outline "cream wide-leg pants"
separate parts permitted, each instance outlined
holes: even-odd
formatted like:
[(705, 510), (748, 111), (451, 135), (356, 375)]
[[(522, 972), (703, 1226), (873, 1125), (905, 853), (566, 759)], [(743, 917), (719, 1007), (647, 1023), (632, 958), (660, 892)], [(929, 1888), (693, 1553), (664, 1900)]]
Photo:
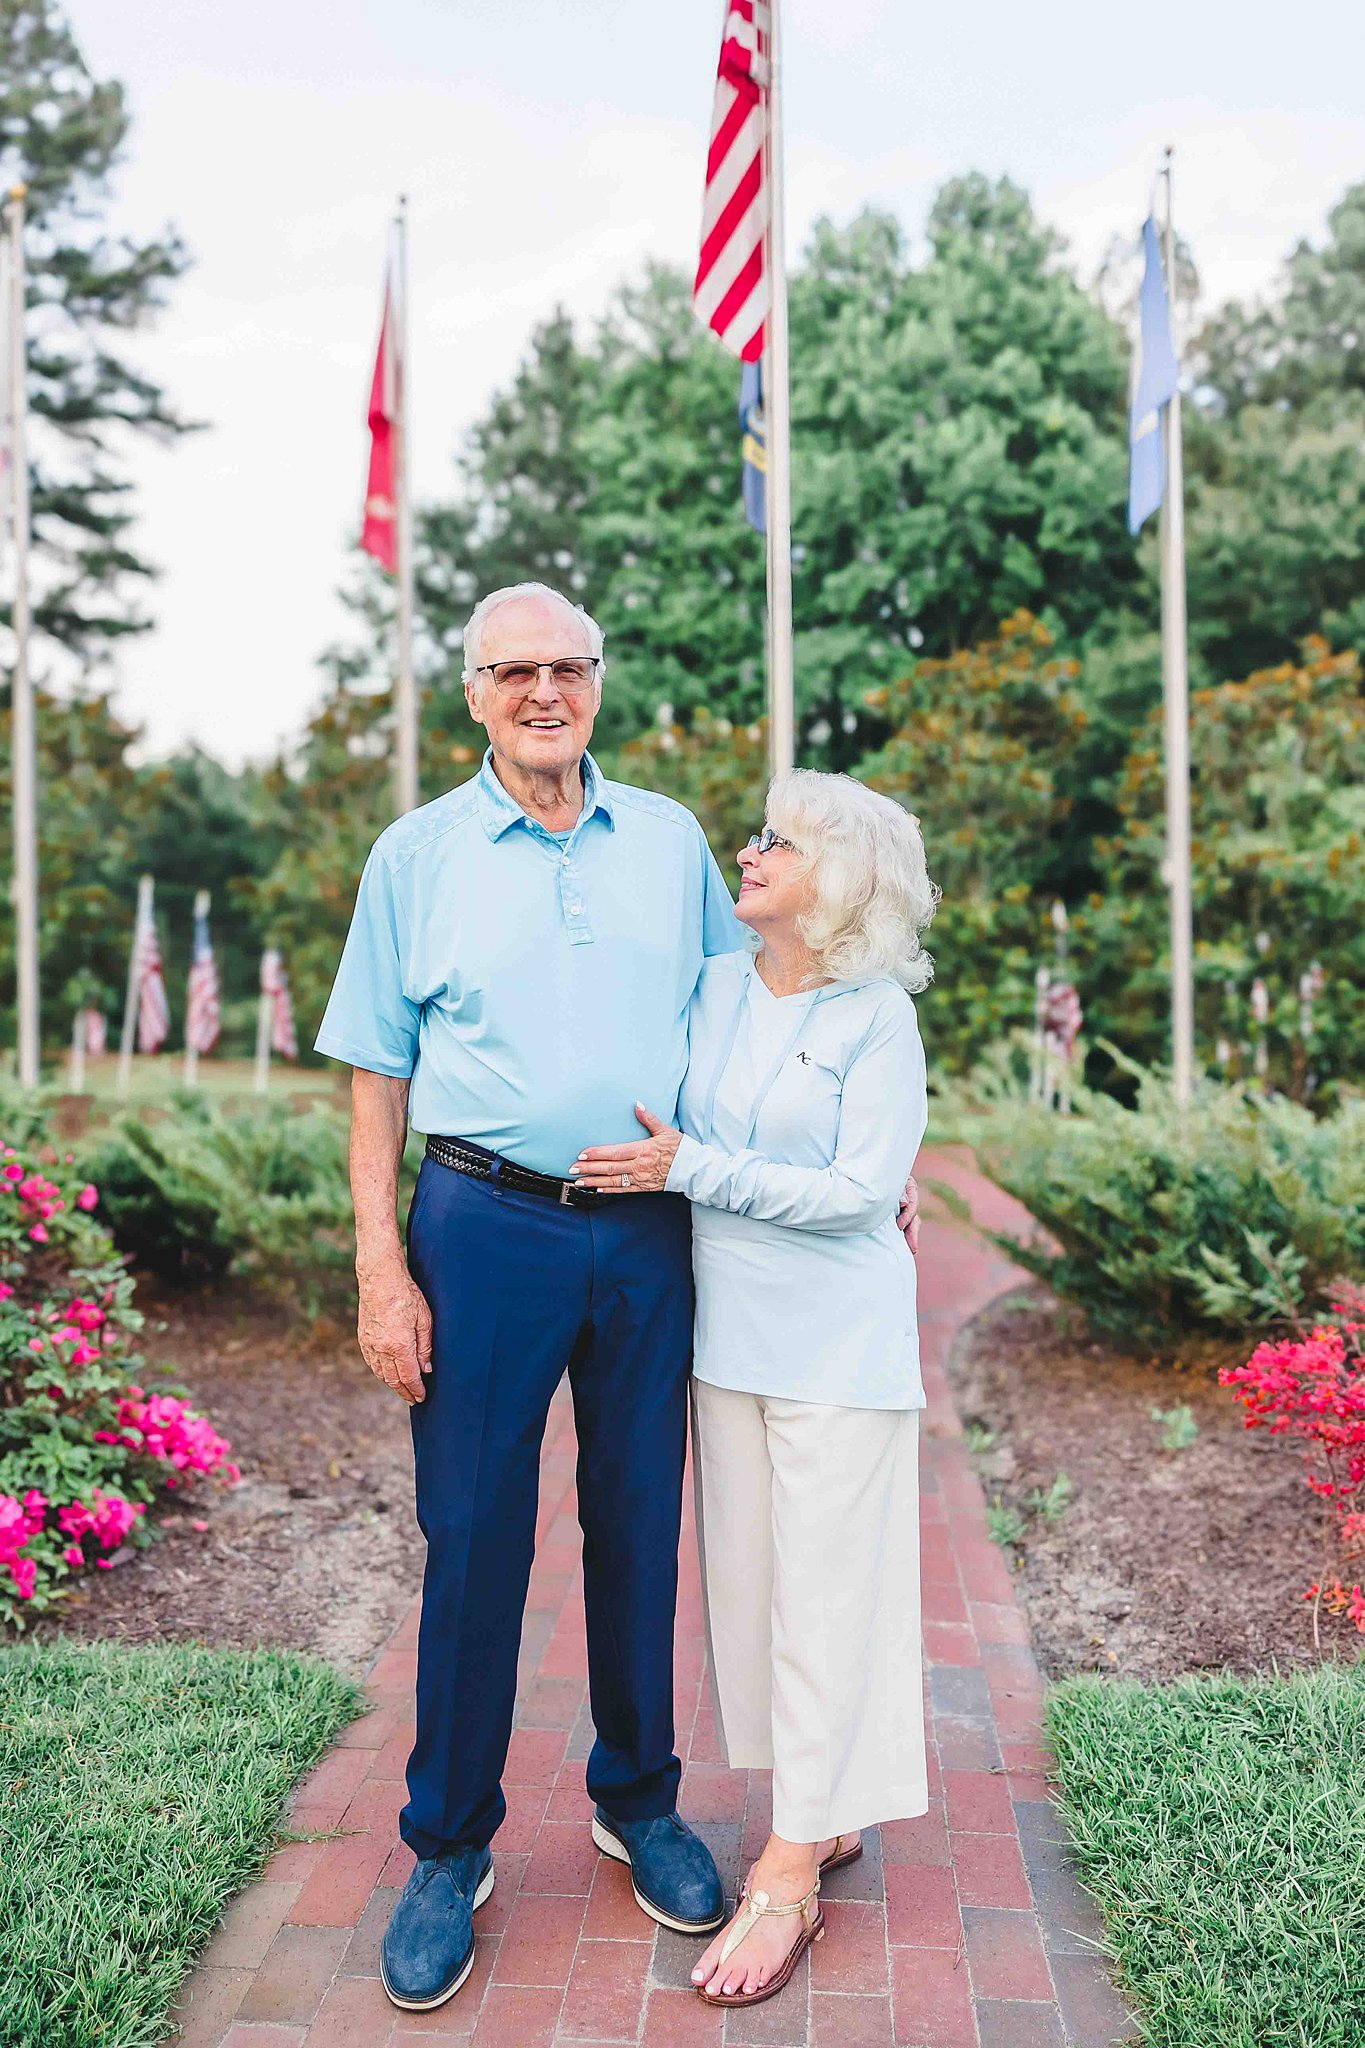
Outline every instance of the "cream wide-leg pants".
[(813, 1842), (928, 1810), (921, 1670), (918, 1503), (918, 1412), (836, 1408), (727, 1390), (693, 1379), (693, 1417), (697, 1522), (718, 1728), (730, 1767), (773, 1769), (773, 1830), (789, 1841)]

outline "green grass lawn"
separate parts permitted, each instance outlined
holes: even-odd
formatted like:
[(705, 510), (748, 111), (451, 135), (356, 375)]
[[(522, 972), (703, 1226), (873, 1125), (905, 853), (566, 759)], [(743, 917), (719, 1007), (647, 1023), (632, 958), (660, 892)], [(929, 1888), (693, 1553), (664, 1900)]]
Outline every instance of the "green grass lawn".
[[(178, 1052), (135, 1056), (131, 1065), (129, 1103), (161, 1102), (184, 1085), (184, 1052)], [(259, 1102), (262, 1098), (253, 1094), (254, 1066), (252, 1060), (215, 1054), (202, 1056), (198, 1064), (198, 1085), (215, 1100), (227, 1098)], [(337, 1067), (306, 1067), (279, 1059), (271, 1061), (268, 1093), (272, 1100), (301, 1094), (328, 1100), (336, 1090)], [(101, 1105), (117, 1105), (118, 1054), (110, 1053), (86, 1061), (86, 1092)], [(69, 1088), (69, 1058), (48, 1061), (43, 1072), (45, 1085), (60, 1092)]]
[(0, 1650), (0, 2042), (7, 2048), (150, 2048), (165, 2038), (168, 2012), (182, 1978), (233, 1894), (262, 1869), (291, 1787), (361, 1707), (360, 1688), (318, 1661), (290, 1654), (221, 1652), (190, 1646), (143, 1649), (59, 1643)]
[(1163, 1688), (1076, 1678), (1059, 1684), (1049, 1696), (1049, 1725), (1058, 1760), (1065, 1814), (1084, 1880), (1098, 1898), (1126, 1986), (1139, 2006), (1150, 2048), (1361, 2048), (1365, 2041), (1365, 1668), (1331, 1668), (1282, 1680), (1187, 1679)]

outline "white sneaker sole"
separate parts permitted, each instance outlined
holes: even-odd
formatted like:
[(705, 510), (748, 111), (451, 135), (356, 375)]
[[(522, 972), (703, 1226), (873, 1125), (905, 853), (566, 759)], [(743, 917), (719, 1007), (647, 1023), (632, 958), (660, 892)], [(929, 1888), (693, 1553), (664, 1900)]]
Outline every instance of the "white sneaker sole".
[[(382, 1952), (380, 1963), (380, 1975), (386, 1995), (392, 2004), (403, 2010), (418, 2011), (433, 2010), (448, 2002), (462, 1987), (472, 1972), (477, 1955), (476, 1946), (455, 1981), (433, 1998), (420, 2000), (401, 1997), (392, 1990), (383, 1969)], [(494, 1891), (495, 1873), (491, 1863), (488, 1872), (477, 1888), (471, 1908), (471, 1914), (485, 1904)]]
[[(644, 1896), (634, 1882), (632, 1870), (632, 1891), (637, 1904), (645, 1914), (664, 1927), (683, 1934), (701, 1936), (714, 1932), (722, 1926), (726, 1917), (724, 1911), (709, 1923), (693, 1923), (676, 1918), (668, 1914)], [(602, 1825), (594, 1814), (591, 1826), (592, 1838), (601, 1853), (631, 1868), (629, 1854), (624, 1845)]]

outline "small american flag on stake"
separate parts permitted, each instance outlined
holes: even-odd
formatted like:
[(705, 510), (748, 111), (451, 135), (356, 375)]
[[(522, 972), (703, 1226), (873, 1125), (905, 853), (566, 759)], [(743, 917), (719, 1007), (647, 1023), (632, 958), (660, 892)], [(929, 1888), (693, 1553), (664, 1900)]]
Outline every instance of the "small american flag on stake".
[(219, 980), (208, 927), (209, 894), (201, 890), (195, 898), (192, 958), (188, 981), (188, 993), (185, 1038), (186, 1047), (197, 1053), (210, 1053), (218, 1042), (221, 1022)]
[(261, 987), (263, 995), (269, 997), (272, 1005), (271, 1050), (276, 1054), (289, 1059), (296, 1059), (298, 1050), (290, 993), (280, 954), (276, 949), (269, 949), (263, 954), (261, 968)]
[(701, 249), (694, 291), (694, 311), (732, 354), (747, 362), (757, 361), (763, 351), (770, 290), (764, 247), (770, 208), (767, 164), (769, 8), (762, 0), (727, 0), (706, 170)]
[(145, 911), (140, 919), (135, 939), (136, 955), (137, 1051), (146, 1054), (155, 1053), (165, 1041), (169, 1030), (169, 1011), (150, 891), (145, 898)]

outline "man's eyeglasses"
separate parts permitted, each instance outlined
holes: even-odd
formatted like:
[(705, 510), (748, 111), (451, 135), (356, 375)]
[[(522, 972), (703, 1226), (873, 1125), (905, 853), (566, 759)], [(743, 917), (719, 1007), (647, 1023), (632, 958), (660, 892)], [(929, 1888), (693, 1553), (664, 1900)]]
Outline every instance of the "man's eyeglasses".
[(497, 691), (509, 694), (527, 693), (536, 687), (541, 673), (548, 670), (558, 690), (568, 696), (579, 694), (592, 687), (600, 661), (600, 657), (575, 657), (540, 663), (529, 660), (511, 660), (479, 666), (474, 673), (490, 673)]
[(776, 833), (770, 826), (765, 826), (761, 833), (752, 835), (747, 842), (746, 850), (755, 851), (762, 855), (775, 848), (780, 848), (799, 854), (799, 849), (789, 840)]

